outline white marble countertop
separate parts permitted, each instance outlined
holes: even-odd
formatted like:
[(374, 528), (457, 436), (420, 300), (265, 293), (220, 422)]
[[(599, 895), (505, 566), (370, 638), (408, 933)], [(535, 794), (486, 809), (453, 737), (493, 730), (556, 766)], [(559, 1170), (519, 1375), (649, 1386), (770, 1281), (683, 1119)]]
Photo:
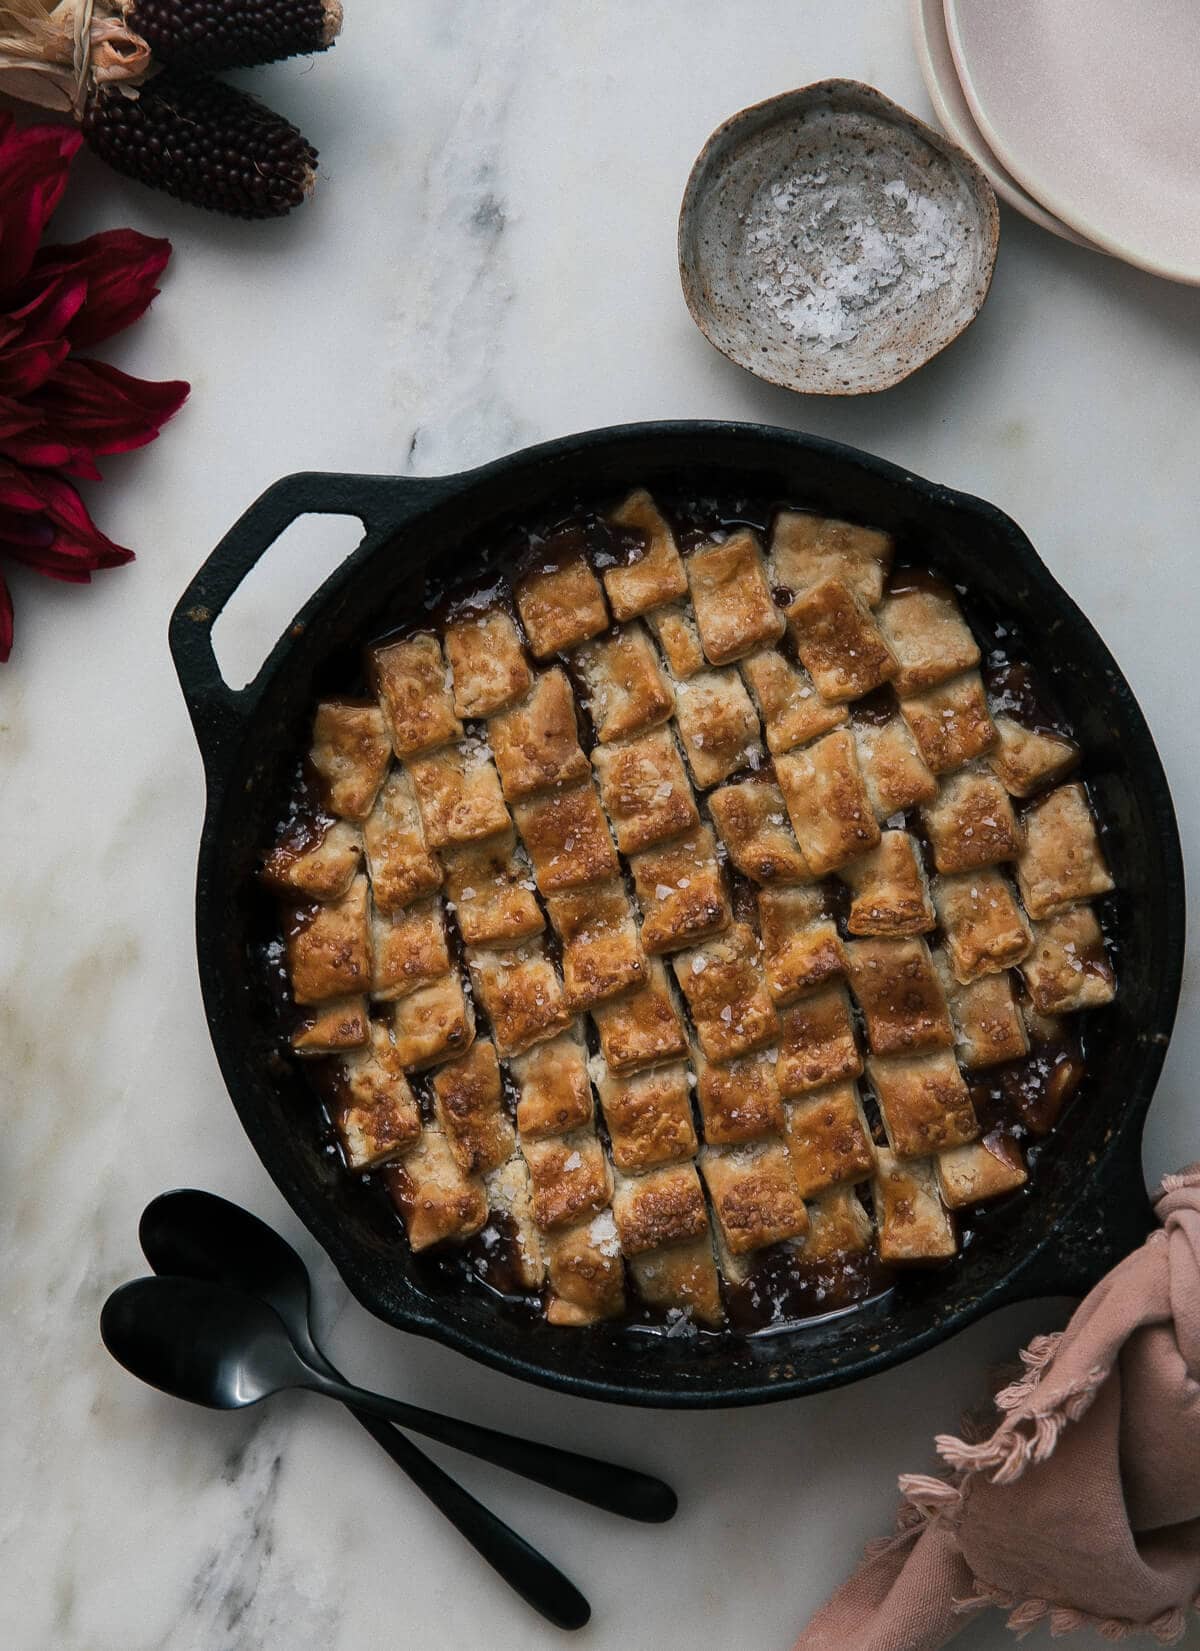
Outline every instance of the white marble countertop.
[[(281, 225), (244, 227), (181, 210), (80, 160), (63, 236), (127, 222), (173, 237), (176, 258), (154, 312), (110, 357), (132, 371), (193, 381), (190, 405), (150, 451), (114, 462), (92, 502), (102, 525), (140, 558), (84, 590), (16, 577), (17, 651), (0, 674), (0, 1068), (6, 1132), (0, 1162), (3, 1431), (0, 1440), (0, 1643), (14, 1651), (351, 1651), (386, 1645), (531, 1651), (563, 1642), (517, 1602), (340, 1411), (299, 1397), (233, 1417), (187, 1409), (136, 1384), (102, 1354), (96, 1318), (106, 1292), (139, 1269), (137, 1213), (163, 1187), (194, 1183), (236, 1198), (278, 1225), (315, 1264), (331, 1352), (363, 1383), (660, 1470), (680, 1488), (681, 1516), (665, 1529), (633, 1528), (447, 1455), (471, 1486), (566, 1567), (594, 1601), (594, 1622), (576, 1641), (594, 1651), (781, 1650), (871, 1537), (890, 1528), (896, 1473), (930, 1464), (929, 1438), (978, 1396), (983, 1368), (1064, 1314), (1053, 1300), (1004, 1312), (918, 1361), (847, 1391), (745, 1413), (638, 1413), (540, 1392), (380, 1326), (350, 1302), (252, 1154), (222, 1088), (202, 1015), (192, 944), (192, 872), (203, 803), (200, 766), (166, 649), (166, 617), (187, 579), (233, 518), (278, 475), (301, 468), (436, 472), (478, 462), (537, 439), (626, 419), (691, 416), (759, 419), (839, 437), (995, 501), (1016, 517), (1107, 638), (1142, 702), (1171, 777), (1190, 864), (1200, 855), (1195, 695), (1200, 296), (1054, 240), (1005, 210), (995, 287), (978, 323), (936, 363), (888, 394), (839, 404), (763, 387), (715, 354), (688, 321), (675, 272), (674, 215), (694, 153), (721, 118), (762, 96), (833, 73), (864, 78), (919, 113), (928, 113), (900, 0), (745, 0), (737, 7), (715, 1), (349, 0), (345, 38), (329, 58), (270, 69), (254, 80), (323, 150), (323, 182), (314, 204)], [(329, 522), (266, 565), (230, 616), (224, 646), (251, 671), (285, 621), (348, 542)], [(1191, 1079), (1200, 1057), (1193, 950), (1177, 1032), (1145, 1137), (1148, 1177), (1200, 1154)], [(1010, 1643), (997, 1618), (968, 1630), (980, 1650)]]

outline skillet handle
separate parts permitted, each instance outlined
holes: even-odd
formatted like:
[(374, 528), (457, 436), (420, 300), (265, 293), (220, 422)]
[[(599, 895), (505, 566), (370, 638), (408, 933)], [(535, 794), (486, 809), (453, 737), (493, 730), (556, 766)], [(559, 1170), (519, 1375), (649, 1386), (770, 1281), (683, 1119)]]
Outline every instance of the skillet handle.
[(1157, 1223), (1141, 1167), (1141, 1137), (1145, 1111), (1126, 1121), (1113, 1140), (1077, 1204), (1068, 1212), (1057, 1231), (1016, 1275), (1003, 1300), (1015, 1302), (1051, 1295), (1085, 1296), (1103, 1276), (1143, 1243)]
[(357, 516), (364, 525), (364, 540), (331, 577), (335, 581), (391, 534), (447, 495), (449, 478), (415, 478), (308, 472), (292, 474), (275, 483), (241, 516), (208, 557), (179, 600), (170, 620), (169, 647), (208, 774), (219, 772), (222, 757), (255, 704), (266, 670), (280, 642), (251, 682), (235, 691), (224, 682), (211, 642), (215, 622), (246, 576), (293, 521), (306, 513)]

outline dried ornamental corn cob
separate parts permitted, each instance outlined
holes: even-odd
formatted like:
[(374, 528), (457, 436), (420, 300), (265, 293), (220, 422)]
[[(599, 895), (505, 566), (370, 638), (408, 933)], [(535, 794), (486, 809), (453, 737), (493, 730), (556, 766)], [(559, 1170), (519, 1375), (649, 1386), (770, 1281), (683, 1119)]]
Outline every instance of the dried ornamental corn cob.
[(317, 154), (293, 125), (250, 96), (215, 79), (178, 77), (165, 73), (142, 87), (135, 99), (116, 91), (101, 91), (87, 104), (82, 129), (92, 149), (116, 170), (192, 204), (250, 220), (280, 216), (301, 202), (314, 186)]
[(343, 16), (340, 0), (121, 0), (121, 13), (127, 25), (147, 42), (154, 59), (175, 68), (193, 71), (254, 66), (329, 49), (340, 31)]

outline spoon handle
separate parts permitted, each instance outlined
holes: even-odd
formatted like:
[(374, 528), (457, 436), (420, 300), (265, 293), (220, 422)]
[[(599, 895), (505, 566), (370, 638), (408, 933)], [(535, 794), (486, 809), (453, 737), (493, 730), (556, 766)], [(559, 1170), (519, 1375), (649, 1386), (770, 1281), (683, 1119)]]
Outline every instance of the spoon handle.
[(357, 1412), (361, 1410), (414, 1431), (562, 1493), (628, 1518), (651, 1523), (669, 1520), (677, 1510), (677, 1496), (665, 1482), (630, 1469), (453, 1418), (371, 1393), (309, 1367), (310, 1377), (303, 1385), (338, 1399)]
[(542, 1616), (561, 1629), (574, 1630), (585, 1626), (592, 1613), (587, 1599), (555, 1565), (486, 1507), (392, 1426), (358, 1407), (350, 1406), (351, 1412), (364, 1428), (512, 1589)]

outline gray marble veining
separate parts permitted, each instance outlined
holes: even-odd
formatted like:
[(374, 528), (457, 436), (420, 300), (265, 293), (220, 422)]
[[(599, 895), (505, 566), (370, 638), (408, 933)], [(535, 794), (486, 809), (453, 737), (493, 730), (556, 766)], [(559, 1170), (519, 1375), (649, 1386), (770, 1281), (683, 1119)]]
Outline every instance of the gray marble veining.
[[(580, 1645), (603, 1651), (779, 1650), (892, 1514), (896, 1473), (929, 1466), (929, 1439), (978, 1397), (984, 1369), (1063, 1315), (1061, 1302), (1013, 1308), (932, 1354), (862, 1386), (762, 1411), (686, 1417), (611, 1409), (527, 1388), (376, 1324), (347, 1299), (260, 1169), (225, 1096), (204, 1028), (192, 947), (192, 873), (203, 800), (199, 764), (165, 647), (166, 616), (187, 579), (233, 518), (277, 475), (304, 468), (435, 473), (476, 463), (531, 440), (632, 417), (715, 416), (778, 422), (846, 439), (998, 502), (1018, 519), (1109, 641), (1144, 703), (1172, 780), (1192, 871), (1200, 843), (1192, 665), (1197, 605), (1195, 439), (1200, 409), (1200, 297), (1056, 241), (1006, 213), (993, 295), (969, 333), (907, 384), (849, 406), (799, 399), (755, 382), (716, 356), (688, 321), (675, 270), (675, 212), (695, 152), (722, 117), (762, 96), (834, 73), (866, 79), (925, 117), (929, 109), (896, 0), (832, 7), (815, 0), (565, 1), (350, 0), (344, 38), (329, 58), (245, 77), (307, 130), (323, 151), (323, 184), (313, 205), (280, 225), (222, 224), (138, 190), (83, 157), (61, 224), (63, 238), (126, 222), (173, 237), (176, 258), (151, 317), (105, 353), (132, 372), (192, 379), (192, 402), (151, 449), (113, 462), (91, 503), (105, 528), (140, 557), (82, 590), (16, 576), (17, 650), (0, 673), (0, 1254), (0, 1646), (11, 1651), (354, 1651), (379, 1646), (535, 1651), (564, 1643), (515, 1601), (344, 1414), (299, 1395), (238, 1417), (191, 1410), (137, 1385), (98, 1346), (97, 1310), (109, 1288), (142, 1269), (135, 1228), (143, 1203), (169, 1185), (204, 1185), (249, 1205), (297, 1241), (318, 1273), (321, 1315), (337, 1362), (366, 1384), (643, 1465), (675, 1480), (682, 1514), (661, 1531), (625, 1525), (446, 1454), (450, 1466), (570, 1571), (596, 1607)], [(1200, 1059), (1194, 951), (1176, 1038), (1146, 1135), (1149, 1176), (1200, 1153), (1191, 1078)], [(239, 601), (238, 634), (267, 648), (293, 610), (283, 548)], [(1011, 1643), (997, 1618), (970, 1630), (981, 1651)]]

